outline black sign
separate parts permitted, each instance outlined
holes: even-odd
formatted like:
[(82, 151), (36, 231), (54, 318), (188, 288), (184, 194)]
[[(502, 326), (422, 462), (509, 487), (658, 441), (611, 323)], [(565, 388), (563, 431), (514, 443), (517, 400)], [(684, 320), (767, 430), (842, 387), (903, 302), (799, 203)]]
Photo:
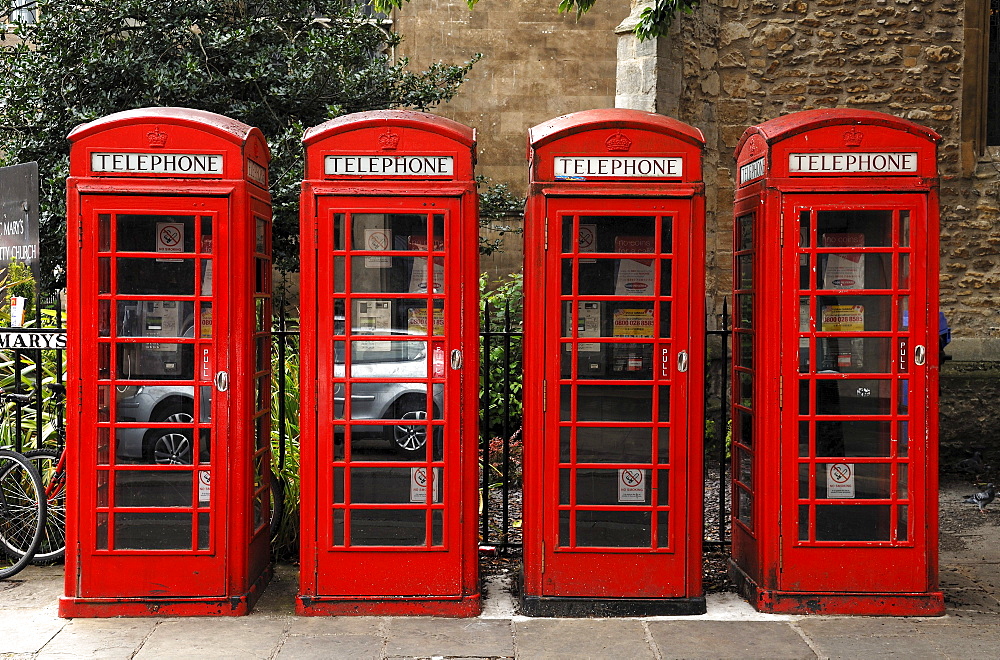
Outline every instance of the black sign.
[(0, 269), (6, 272), (6, 267), (15, 260), (30, 265), (36, 281), (39, 276), (39, 223), (38, 200), (38, 167), (36, 162), (0, 168)]

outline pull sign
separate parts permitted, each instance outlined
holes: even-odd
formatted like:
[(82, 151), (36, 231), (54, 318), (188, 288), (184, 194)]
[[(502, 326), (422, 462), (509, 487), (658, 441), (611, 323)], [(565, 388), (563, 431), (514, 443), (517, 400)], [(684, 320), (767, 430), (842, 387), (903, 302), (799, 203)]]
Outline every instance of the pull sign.
[(661, 376), (667, 379), (670, 375), (670, 369), (669, 348), (662, 348), (661, 357)]
[(216, 388), (220, 392), (224, 392), (228, 391), (229, 385), (229, 376), (227, 371), (221, 371), (216, 374), (215, 381)]
[(202, 351), (201, 370), (201, 380), (204, 382), (210, 381), (212, 377), (211, 373), (212, 373), (209, 349), (204, 347)]
[(914, 364), (917, 366), (923, 366), (926, 361), (926, 347), (922, 345), (917, 345), (914, 349)]
[(451, 367), (453, 370), (457, 370), (461, 369), (463, 360), (462, 352), (457, 349), (452, 349), (450, 357)]
[(687, 351), (681, 351), (678, 353), (677, 366), (678, 372), (683, 373), (688, 372), (689, 363), (689, 359)]
[(444, 377), (445, 373), (445, 363), (444, 348), (440, 346), (436, 346), (433, 350), (432, 365), (432, 377), (439, 378)]
[(904, 338), (905, 339), (900, 339), (899, 348), (899, 369), (900, 373), (907, 373), (909, 360), (908, 349), (908, 340)]

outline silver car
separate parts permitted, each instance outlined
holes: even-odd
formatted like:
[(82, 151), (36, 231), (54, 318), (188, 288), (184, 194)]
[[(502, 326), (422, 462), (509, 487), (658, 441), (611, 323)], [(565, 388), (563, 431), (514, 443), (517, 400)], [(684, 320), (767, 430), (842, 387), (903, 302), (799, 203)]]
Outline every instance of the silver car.
[[(427, 377), (426, 341), (367, 342), (355, 339), (351, 370), (351, 396), (350, 411), (352, 420), (394, 420), (390, 425), (353, 425), (352, 434), (382, 435), (392, 446), (408, 452), (418, 451), (426, 445), (426, 425), (413, 423), (428, 420), (426, 383), (415, 381)], [(174, 464), (191, 464), (194, 387), (188, 386), (136, 385), (119, 388), (117, 392), (117, 421), (137, 424), (116, 427), (116, 454), (119, 460), (137, 463)], [(346, 372), (342, 347), (335, 355), (334, 417), (343, 419), (345, 403), (343, 377)], [(438, 418), (443, 408), (443, 386), (435, 385), (433, 396), (433, 416)], [(210, 389), (204, 387), (201, 409), (208, 410)], [(146, 428), (143, 423), (176, 424), (177, 428)], [(369, 382), (369, 379), (393, 379), (401, 382)], [(208, 449), (206, 445), (202, 451), (206, 460)]]

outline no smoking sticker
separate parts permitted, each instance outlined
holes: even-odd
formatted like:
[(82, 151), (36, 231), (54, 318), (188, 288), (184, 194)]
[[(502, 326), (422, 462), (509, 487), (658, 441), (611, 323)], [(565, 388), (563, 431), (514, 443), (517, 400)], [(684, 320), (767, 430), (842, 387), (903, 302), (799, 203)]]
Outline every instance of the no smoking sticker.
[(855, 498), (855, 477), (854, 464), (836, 463), (838, 464), (827, 464), (827, 499), (851, 499)]
[[(387, 251), (391, 249), (392, 237), (392, 232), (388, 229), (365, 229), (364, 236), (364, 249), (370, 251)], [(365, 256), (365, 268), (387, 268), (391, 267), (391, 257), (387, 256)]]
[(184, 246), (184, 227), (183, 223), (170, 223), (158, 222), (156, 225), (156, 253), (179, 253), (183, 252)]
[(626, 469), (618, 469), (618, 502), (646, 502), (646, 471), (639, 469)]
[[(428, 472), (426, 467), (411, 467), (410, 498), (410, 503), (427, 503), (427, 498)], [(440, 502), (440, 469), (435, 467), (431, 473), (433, 502)]]

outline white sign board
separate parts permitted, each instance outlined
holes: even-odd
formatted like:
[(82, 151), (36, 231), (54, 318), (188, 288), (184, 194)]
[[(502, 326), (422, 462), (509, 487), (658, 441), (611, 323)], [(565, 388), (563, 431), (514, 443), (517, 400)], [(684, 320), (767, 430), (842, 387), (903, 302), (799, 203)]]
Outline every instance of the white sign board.
[(918, 162), (918, 154), (914, 152), (878, 152), (862, 153), (789, 153), (789, 172), (802, 174), (871, 173), (899, 174), (917, 172)]
[(626, 468), (618, 470), (618, 502), (640, 502), (644, 503), (646, 500), (646, 470)]
[(31, 330), (0, 330), (0, 349), (65, 349), (67, 344), (67, 337), (65, 332), (58, 332)]
[(379, 177), (390, 176), (454, 176), (454, 158), (450, 156), (422, 155), (393, 156), (377, 155), (327, 155), (324, 160), (324, 170), (326, 175)]
[[(427, 468), (423, 467), (411, 467), (410, 498), (410, 503), (427, 503), (427, 487), (428, 475)], [(440, 468), (433, 468), (431, 473), (432, 477), (432, 502), (440, 502)]]
[(765, 171), (765, 158), (762, 157), (740, 167), (739, 176), (739, 180), (741, 184), (743, 184), (763, 176)]
[(222, 154), (181, 154), (159, 153), (124, 153), (96, 152), (91, 154), (91, 170), (96, 173), (151, 174), (216, 175), (222, 175), (224, 159)]
[(642, 178), (678, 178), (683, 176), (683, 157), (627, 157), (597, 156), (595, 157), (554, 157), (554, 175), (556, 179), (583, 179), (595, 177)]
[(211, 473), (206, 470), (200, 470), (198, 473), (199, 484), (198, 482), (198, 494), (199, 504), (204, 505), (210, 504), (211, 498)]
[(827, 499), (851, 499), (855, 498), (855, 479), (854, 464), (839, 463), (835, 464), (827, 464)]

